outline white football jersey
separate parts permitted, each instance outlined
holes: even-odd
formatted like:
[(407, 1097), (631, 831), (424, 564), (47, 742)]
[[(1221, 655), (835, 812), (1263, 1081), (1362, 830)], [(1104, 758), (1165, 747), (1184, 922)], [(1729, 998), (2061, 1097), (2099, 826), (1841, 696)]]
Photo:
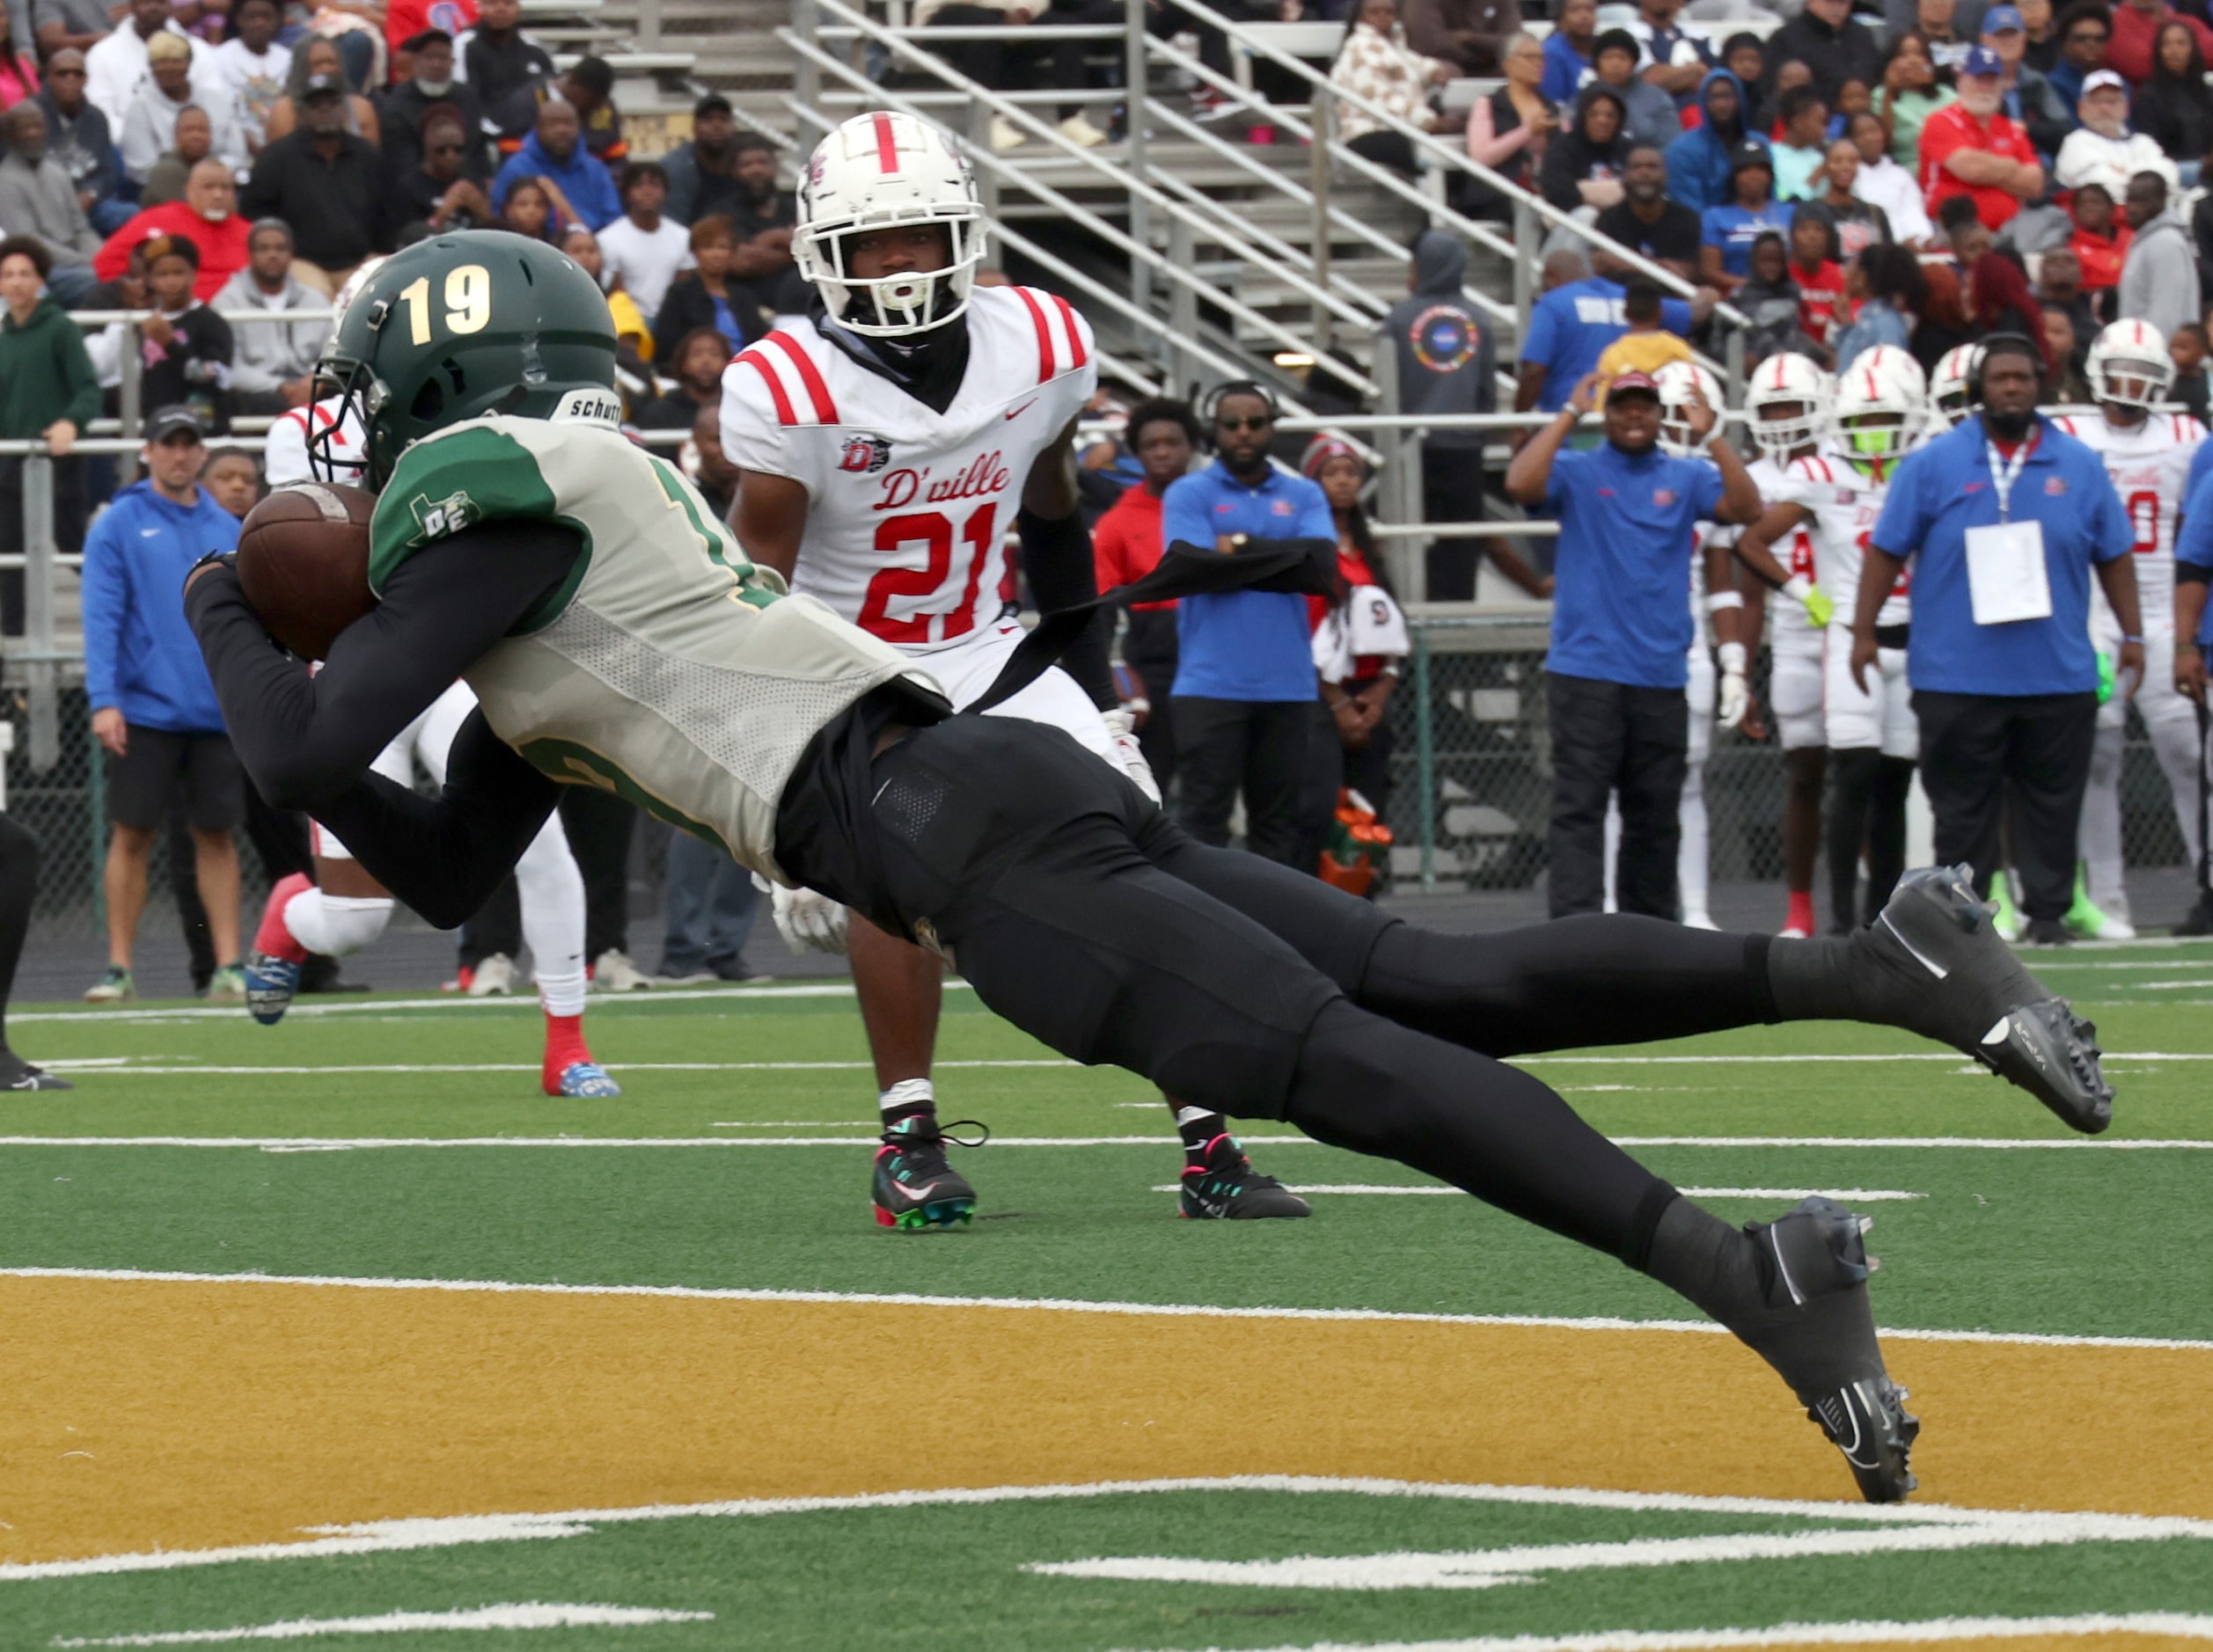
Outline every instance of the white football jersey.
[[(2114, 428), (2101, 415), (2068, 415), (2052, 421), (2099, 454), (2132, 524), (2134, 560), (2142, 618), (2147, 627), (2172, 627), (2174, 579), (2173, 541), (2189, 468), (2196, 449), (2207, 434), (2204, 426), (2187, 414), (2152, 413), (2133, 428)], [(2105, 612), (2102, 588), (2093, 589), (2094, 610)]]
[[(1818, 586), (1820, 582), (1808, 529), (1802, 524), (1770, 549), (1791, 576), (1802, 575)], [(1802, 603), (1782, 599), (1769, 603), (1777, 646), (1789, 646), (1803, 638), (1821, 635), (1806, 614)], [(1796, 502), (1784, 469), (1763, 452), (1748, 464), (1747, 471), (1760, 493), (1763, 507), (1781, 502)], [(1725, 542), (1734, 545), (1742, 530), (1733, 528), (1718, 531), (1717, 537), (1726, 534)]]
[(361, 486), (363, 468), (364, 439), (357, 416), (348, 408), (332, 438), (329, 449), (333, 475), (320, 478), (312, 472), (308, 445), (311, 428), (319, 432), (329, 428), (339, 415), (340, 398), (332, 396), (306, 407), (289, 410), (271, 425), (267, 435), (263, 464), (265, 479), (271, 488), (297, 482), (325, 479), (352, 486)]
[(739, 468), (784, 476), (805, 486), (810, 501), (792, 588), (819, 598), (860, 628), (901, 648), (930, 648), (971, 634), (1000, 617), (1011, 593), (1014, 570), (1008, 545), (1030, 467), (1094, 395), (1097, 375), (1090, 327), (1066, 301), (1038, 289), (978, 287), (964, 320), (971, 332), (969, 363), (959, 391), (942, 415), (859, 364), (809, 322), (773, 333), (740, 354), (724, 371), (721, 427), (727, 457)]
[[(1865, 552), (1887, 498), (1887, 483), (1870, 477), (1839, 453), (1829, 450), (1793, 461), (1785, 472), (1786, 498), (1812, 513), (1811, 542), (1816, 582), (1836, 606), (1836, 623), (1850, 625), (1857, 603)], [(1904, 568), (1879, 612), (1876, 623), (1886, 627), (1909, 621), (1909, 568)]]

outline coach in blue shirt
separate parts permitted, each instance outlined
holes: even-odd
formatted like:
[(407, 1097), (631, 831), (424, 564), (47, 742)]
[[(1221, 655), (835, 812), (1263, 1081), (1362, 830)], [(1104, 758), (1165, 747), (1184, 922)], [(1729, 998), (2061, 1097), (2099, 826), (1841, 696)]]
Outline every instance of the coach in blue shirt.
[[(2193, 465), (2175, 544), (2174, 634), (2176, 640), (2173, 671), (2177, 690), (2203, 707), (2208, 691), (2207, 650), (2213, 646), (2213, 605), (2208, 603), (2209, 581), (2213, 581), (2213, 487), (2204, 484), (2211, 441), (2202, 444)], [(2202, 848), (2200, 863), (2195, 869), (2200, 896), (2191, 912), (2173, 929), (2176, 935), (2213, 935), (2213, 885), (2209, 884), (2208, 866)], [(2198, 819), (2202, 844), (2207, 823), (2202, 792)]]
[(1851, 669), (1861, 682), (1877, 657), (1876, 616), (1907, 560), (1915, 565), (1907, 670), (1920, 730), (1922, 776), (1935, 816), (1935, 852), (1942, 864), (1969, 864), (1983, 893), (1999, 863), (2001, 807), (2011, 790), (2013, 860), (2020, 874), (2030, 940), (2057, 944), (2068, 939), (2061, 920), (2072, 901), (2077, 823), (2091, 763), (2100, 669), (2088, 633), (2089, 584), (2093, 567), (2125, 637), (2117, 663), (2121, 682), (2133, 686), (2143, 669), (2142, 627), (2130, 549), (2136, 535), (2099, 455), (2036, 413), (2043, 361), (2026, 337), (2001, 334), (1986, 340), (1980, 371), (1980, 413), (1905, 458), (1895, 471), (1865, 562), (1857, 605)]
[[(1306, 599), (1298, 595), (1247, 591), (1183, 598), (1177, 610), (1178, 656), (1171, 715), (1183, 825), (1204, 844), (1226, 845), (1232, 809), (1242, 787), (1246, 806), (1248, 848), (1272, 860), (1296, 866), (1315, 835), (1301, 814), (1317, 691)], [(1318, 485), (1274, 466), (1268, 457), (1276, 411), (1272, 398), (1257, 386), (1238, 384), (1215, 393), (1211, 436), (1218, 456), (1214, 464), (1171, 483), (1162, 499), (1162, 541), (1230, 550), (1237, 539), (1337, 538), (1333, 514)]]
[[(1555, 780), (1550, 835), (1550, 903), (1553, 917), (1601, 910), (1604, 895), (1603, 837), (1609, 793), (1618, 793), (1623, 825), (1616, 886), (1619, 910), (1674, 920), (1677, 915), (1678, 810), (1688, 757), (1687, 655), (1696, 632), (1689, 605), (1698, 522), (1750, 523), (1761, 514), (1761, 496), (1737, 455), (1718, 438), (1707, 447), (1712, 460), (1674, 457), (1659, 450), (1659, 390), (1643, 372), (1618, 374), (1607, 389), (1604, 444), (1585, 452), (1561, 452), (1562, 444), (1592, 403), (1597, 375), (1579, 383), (1565, 408), (1513, 458), (1506, 480), (1507, 495), (1526, 506), (1545, 505), (1558, 519), (1552, 638), (1546, 668)], [(1715, 410), (1696, 406), (1689, 421), (1701, 438), (1714, 429)]]

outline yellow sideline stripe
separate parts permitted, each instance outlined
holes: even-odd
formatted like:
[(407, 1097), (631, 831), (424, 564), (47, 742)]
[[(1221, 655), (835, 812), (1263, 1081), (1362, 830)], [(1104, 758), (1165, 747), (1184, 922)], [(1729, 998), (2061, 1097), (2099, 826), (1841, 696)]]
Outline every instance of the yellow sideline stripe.
[[(311, 1525), (471, 1514), (911, 1489), (922, 1460), (933, 1487), (1079, 1482), (1207, 1473), (1234, 1438), (1239, 1471), (1831, 1500), (1851, 1495), (1844, 1467), (1761, 1363), (1728, 1339), (1660, 1331), (1398, 1321), (1150, 1318), (1087, 1311), (330, 1289), (267, 1282), (194, 1283), (0, 1277), (0, 1562), (297, 1540)], [(1916, 1461), (1926, 1497), (1958, 1505), (2213, 1517), (2213, 1454), (2176, 1448), (2178, 1421), (2213, 1412), (2213, 1349), (1904, 1342), (1891, 1352), (1928, 1429)], [(913, 1451), (915, 1405), (968, 1421), (953, 1450)]]

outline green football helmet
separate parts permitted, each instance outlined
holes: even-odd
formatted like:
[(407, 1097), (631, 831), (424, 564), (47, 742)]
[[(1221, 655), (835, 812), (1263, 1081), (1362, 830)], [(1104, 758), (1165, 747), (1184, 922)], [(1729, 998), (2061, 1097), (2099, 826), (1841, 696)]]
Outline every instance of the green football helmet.
[(348, 305), (317, 369), (316, 398), (342, 397), (337, 416), (311, 435), (311, 459), (318, 473), (333, 478), (353, 469), (352, 456), (341, 458), (330, 450), (349, 412), (363, 434), (363, 484), (380, 492), (407, 446), (447, 426), (491, 414), (620, 421), (620, 400), (615, 391), (616, 337), (608, 305), (596, 281), (564, 254), (546, 244), (506, 231), (480, 230), (435, 236), (385, 259)]

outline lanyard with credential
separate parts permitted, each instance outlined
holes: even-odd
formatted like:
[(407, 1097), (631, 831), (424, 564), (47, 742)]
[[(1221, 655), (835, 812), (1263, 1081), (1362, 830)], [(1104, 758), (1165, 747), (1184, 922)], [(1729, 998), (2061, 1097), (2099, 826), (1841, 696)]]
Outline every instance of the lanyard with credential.
[(2029, 454), (2032, 441), (2025, 438), (2010, 463), (2001, 466), (2000, 457), (1995, 444), (1986, 440), (1986, 451), (1991, 472), (1993, 487), (1999, 506), (2001, 524), (2010, 522), (2010, 495)]

